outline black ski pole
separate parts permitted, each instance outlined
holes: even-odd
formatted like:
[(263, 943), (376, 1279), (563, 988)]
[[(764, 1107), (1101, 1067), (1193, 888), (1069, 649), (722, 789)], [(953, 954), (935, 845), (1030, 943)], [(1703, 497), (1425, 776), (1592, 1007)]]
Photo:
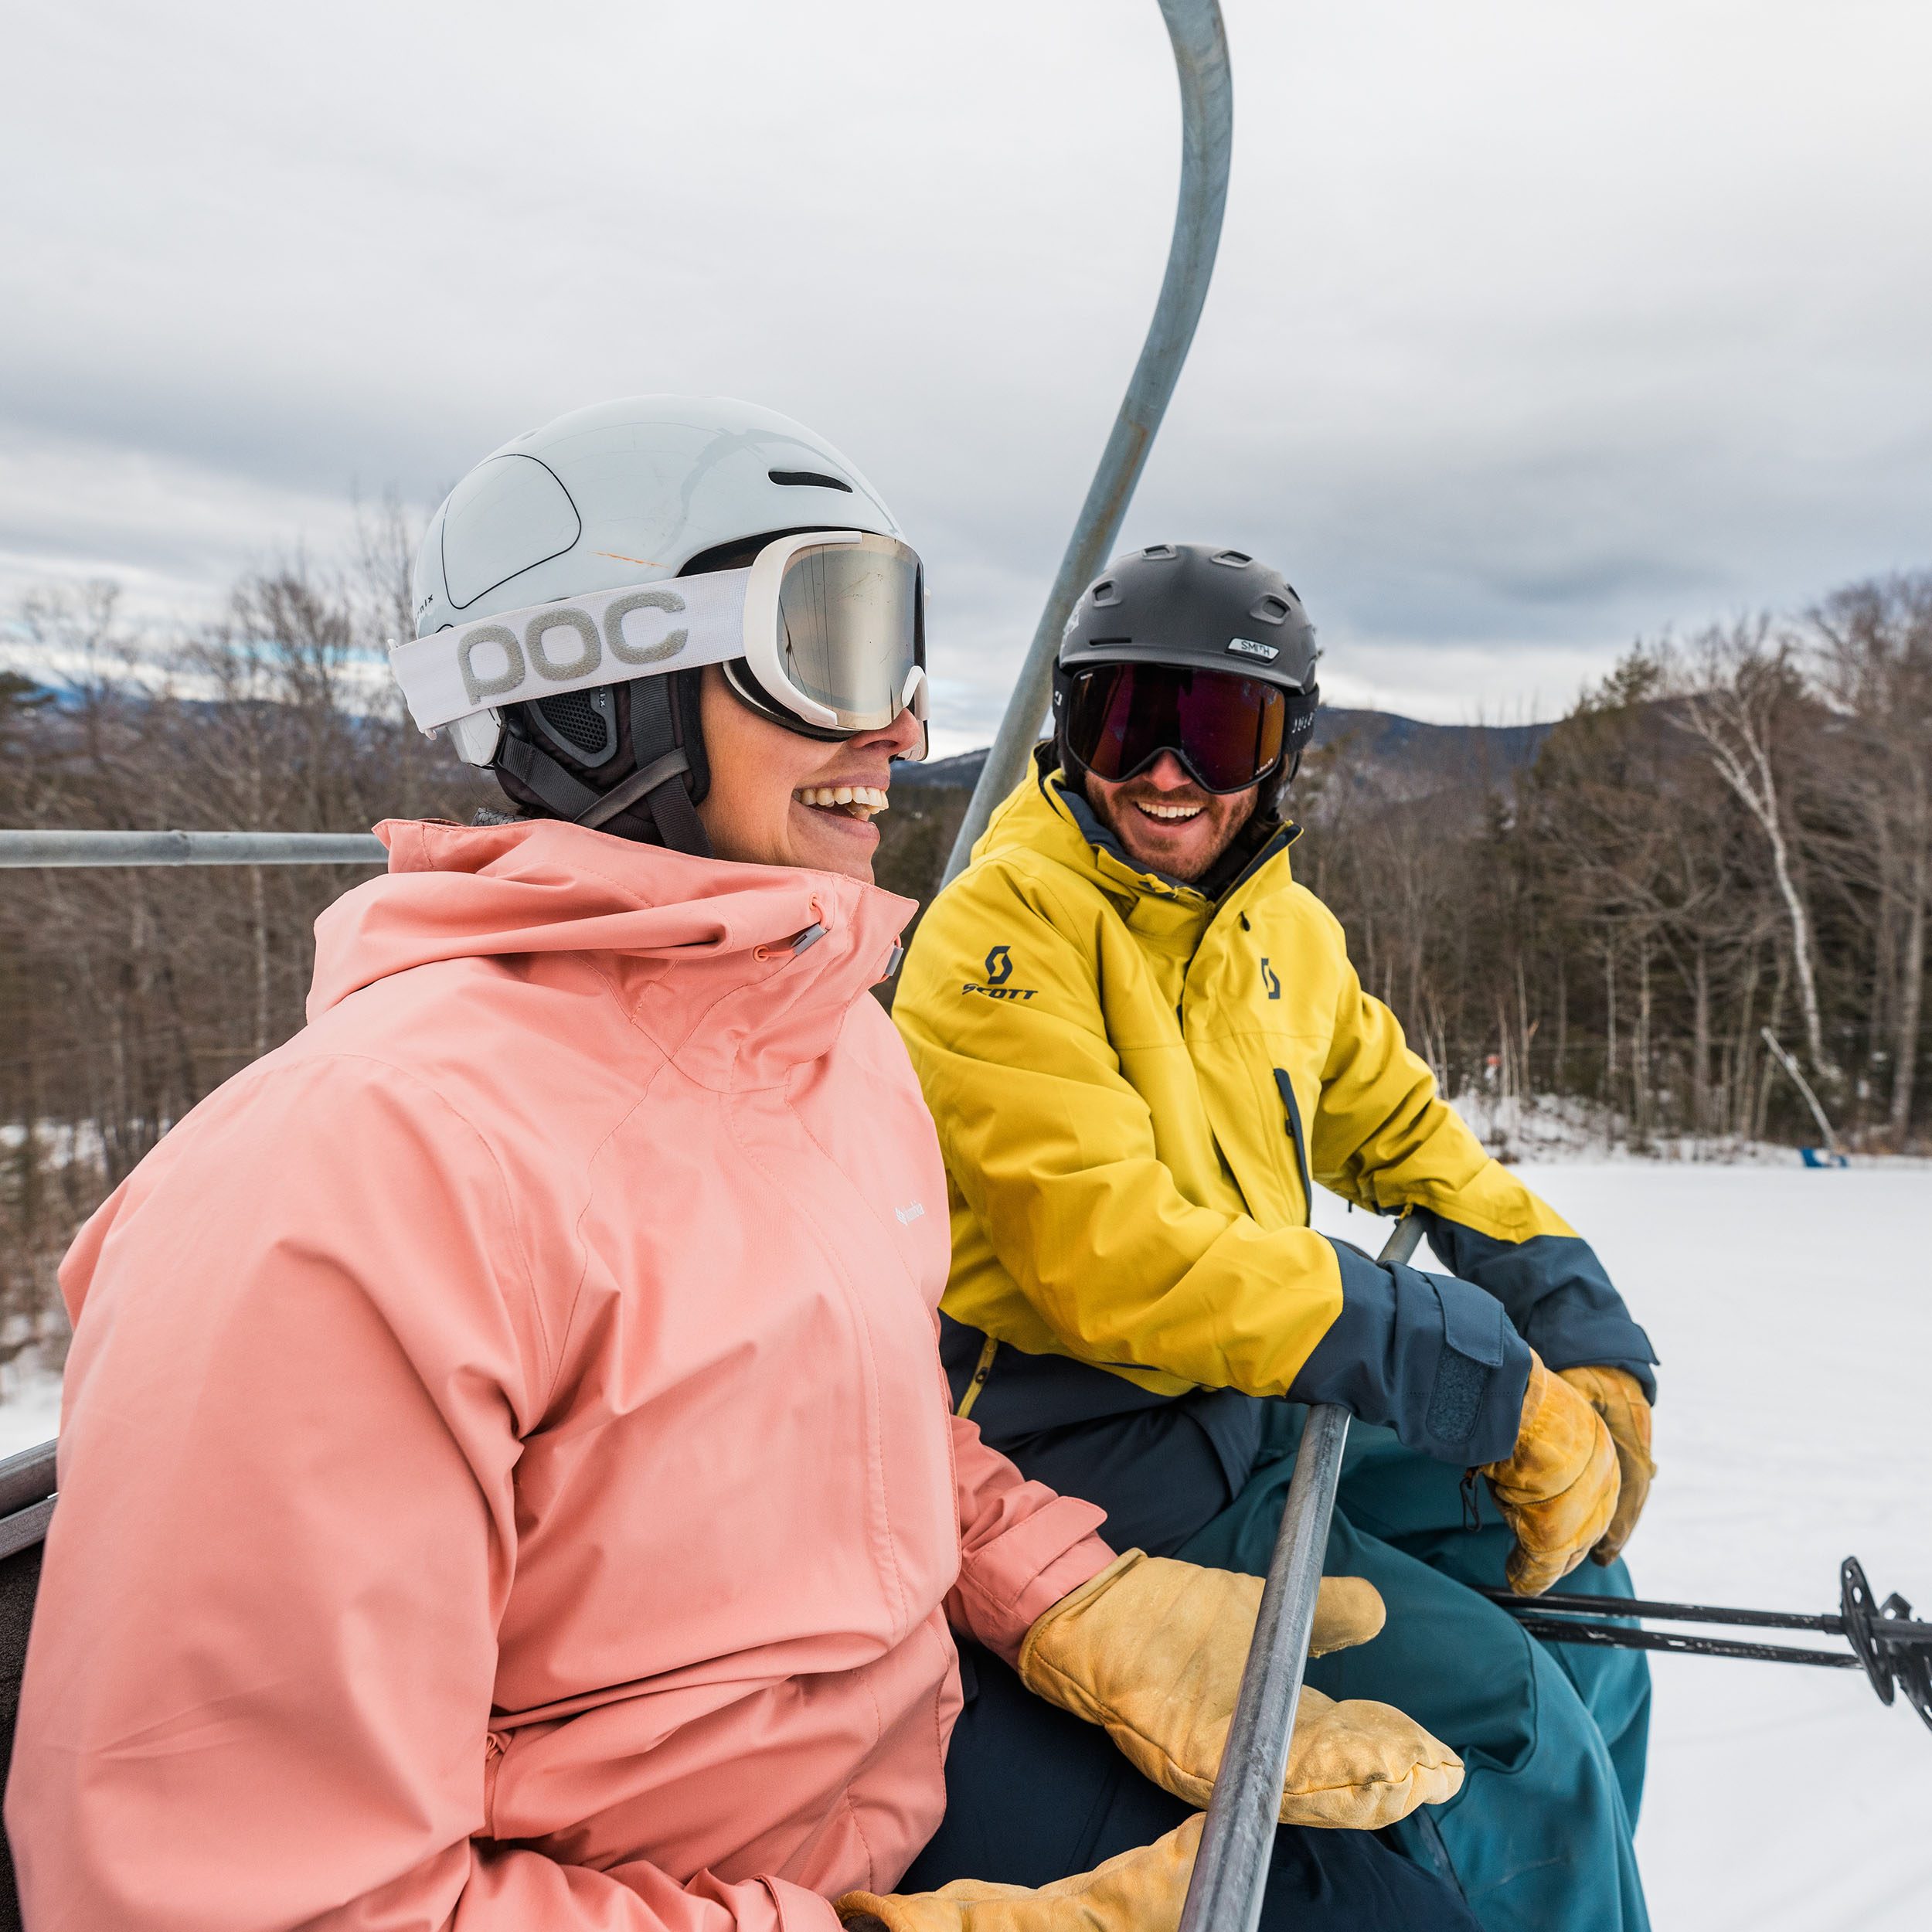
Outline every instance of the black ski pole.
[[(1863, 1669), (1882, 1702), (1889, 1706), (1898, 1690), (1932, 1728), (1932, 1623), (1913, 1619), (1910, 1604), (1896, 1592), (1877, 1605), (1859, 1560), (1848, 1557), (1841, 1567), (1841, 1607), (1836, 1614), (1811, 1614), (1560, 1593), (1526, 1598), (1505, 1589), (1484, 1588), (1478, 1592), (1512, 1613), (1529, 1634), (1547, 1642), (1723, 1657), (1822, 1668)], [(1847, 1650), (1818, 1650), (1644, 1629), (1628, 1618), (1820, 1632), (1845, 1638)]]

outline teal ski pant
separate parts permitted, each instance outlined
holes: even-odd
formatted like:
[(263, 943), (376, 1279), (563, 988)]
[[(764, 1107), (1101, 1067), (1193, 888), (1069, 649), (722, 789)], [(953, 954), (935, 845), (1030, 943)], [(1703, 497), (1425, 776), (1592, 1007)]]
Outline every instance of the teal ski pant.
[[(1648, 1922), (1631, 1844), (1643, 1781), (1650, 1696), (1648, 1670), (1642, 1652), (1543, 1645), (1526, 1636), (1508, 1613), (1464, 1586), (1502, 1586), (1511, 1539), (1482, 1484), (1463, 1488), (1461, 1471), (1404, 1449), (1389, 1430), (1352, 1424), (1325, 1570), (1367, 1577), (1386, 1600), (1389, 1625), (1371, 1644), (1311, 1662), (1308, 1681), (1331, 1696), (1382, 1700), (1407, 1712), (1460, 1753), (1468, 1769), (1461, 1794), (1397, 1828), (1411, 1855), (1426, 1864), (1446, 1862), (1486, 1932), (1645, 1932)], [(1264, 1575), (1272, 1550), (1306, 1410), (1271, 1402), (1260, 1454), (1244, 1485), (1223, 1509), (1168, 1554)], [(1634, 1594), (1625, 1566), (1586, 1562), (1558, 1587), (1614, 1598)]]

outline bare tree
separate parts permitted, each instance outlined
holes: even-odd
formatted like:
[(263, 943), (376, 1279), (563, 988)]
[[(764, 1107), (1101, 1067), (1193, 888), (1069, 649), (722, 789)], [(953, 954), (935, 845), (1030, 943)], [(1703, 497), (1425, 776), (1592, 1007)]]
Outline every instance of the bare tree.
[(1924, 1003), (1928, 917), (1932, 917), (1932, 573), (1855, 585), (1835, 594), (1812, 614), (1820, 689), (1839, 719), (1840, 754), (1828, 763), (1826, 784), (1856, 832), (1846, 838), (1839, 863), (1868, 886), (1873, 903), (1873, 968), (1870, 985), (1875, 1040), (1883, 1039), (1891, 1072), (1886, 1128), (1893, 1141), (1902, 1142), (1910, 1126)]
[(1842, 1075), (1825, 1046), (1813, 923), (1799, 877), (1798, 843), (1790, 808), (1787, 733), (1803, 693), (1789, 641), (1774, 637), (1770, 618), (1760, 617), (1708, 630), (1695, 641), (1686, 658), (1667, 651), (1667, 691), (1675, 701), (1672, 720), (1695, 736), (1717, 772), (1761, 832), (1786, 921), (1808, 1051), (1815, 1068), (1833, 1085)]
[[(0, 679), (0, 825), (362, 831), (382, 816), (467, 815), (490, 794), (481, 777), (410, 726), (383, 675), (383, 648), (394, 631), (398, 582), (392, 543), (379, 574), (327, 577), (298, 560), (243, 583), (224, 621), (179, 632), (123, 622), (111, 586), (31, 598), (13, 620), (45, 682), (15, 673)], [(56, 1321), (55, 1264), (77, 1224), (203, 1094), (298, 1027), (312, 967), (312, 923), (324, 905), (369, 875), (360, 868), (287, 868), (165, 871), (22, 871), (0, 873), (0, 1359), (11, 1345), (15, 1311)]]

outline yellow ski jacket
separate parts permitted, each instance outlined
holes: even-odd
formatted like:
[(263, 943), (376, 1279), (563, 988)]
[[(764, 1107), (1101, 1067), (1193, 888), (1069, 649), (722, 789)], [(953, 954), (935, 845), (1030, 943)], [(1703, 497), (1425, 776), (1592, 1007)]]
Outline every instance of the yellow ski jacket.
[[(953, 1260), (944, 1311), (982, 1338), (977, 1382), (995, 1372), (1000, 1347), (1092, 1364), (1161, 1397), (1204, 1387), (1336, 1400), (1444, 1458), (1475, 1463), (1509, 1452), (1529, 1370), (1524, 1336), (1555, 1366), (1613, 1362), (1647, 1376), (1651, 1352), (1588, 1249), (1563, 1220), (1484, 1151), (1406, 1044), (1394, 1015), (1361, 988), (1338, 921), (1289, 873), (1290, 828), (1276, 834), (1219, 899), (1138, 869), (1056, 772), (1035, 770), (999, 808), (966, 871), (930, 907), (907, 958), (893, 1009), (937, 1125), (949, 1174)], [(1432, 1245), (1460, 1278), (1381, 1266), (1309, 1228), (1312, 1179), (1375, 1213), (1424, 1212)]]

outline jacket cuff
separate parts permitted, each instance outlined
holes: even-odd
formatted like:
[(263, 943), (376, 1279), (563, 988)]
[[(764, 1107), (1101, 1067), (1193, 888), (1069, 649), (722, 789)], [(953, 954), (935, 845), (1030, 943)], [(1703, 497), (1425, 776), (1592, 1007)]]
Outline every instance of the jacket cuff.
[(794, 1883), (769, 1877), (764, 1881), (777, 1908), (778, 1923), (782, 1932), (842, 1932), (842, 1923), (834, 1902)]
[(1418, 1208), (1431, 1248), (1458, 1277), (1484, 1289), (1500, 1301), (1515, 1327), (1552, 1370), (1585, 1365), (1624, 1368), (1638, 1380), (1648, 1400), (1655, 1400), (1655, 1355), (1645, 1331), (1633, 1320), (1590, 1244), (1576, 1236), (1539, 1235), (1519, 1243), (1506, 1243), (1461, 1226), (1438, 1212)]
[(1055, 1604), (1115, 1560), (1117, 1553), (1095, 1532), (1105, 1513), (1091, 1504), (1070, 1496), (1060, 1496), (988, 1545), (967, 1553), (958, 1581), (946, 1600), (948, 1621), (1011, 1665), (1016, 1665), (1021, 1644), (1034, 1621)]
[(1390, 1427), (1406, 1446), (1464, 1468), (1501, 1459), (1514, 1449), (1532, 1361), (1529, 1345), (1514, 1331), (1501, 1304), (1484, 1291), (1461, 1280), (1373, 1261), (1345, 1243), (1332, 1242), (1342, 1277), (1342, 1309), (1287, 1392), (1298, 1402), (1337, 1402), (1362, 1420)]

